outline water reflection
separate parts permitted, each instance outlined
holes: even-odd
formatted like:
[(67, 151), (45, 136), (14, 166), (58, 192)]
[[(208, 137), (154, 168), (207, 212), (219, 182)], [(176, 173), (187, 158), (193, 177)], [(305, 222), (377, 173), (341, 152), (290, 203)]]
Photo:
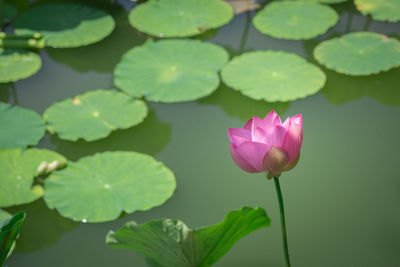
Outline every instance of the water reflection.
[(76, 48), (56, 49), (58, 48), (47, 48), (47, 52), (52, 59), (58, 62), (63, 63), (71, 67), (75, 70), (79, 72), (95, 71), (98, 72), (112, 72), (122, 55), (131, 48), (135, 46), (140, 45), (146, 40), (146, 36), (138, 32), (129, 24), (128, 17), (128, 13), (122, 6), (113, 4), (107, 9), (114, 18), (116, 26), (112, 34), (100, 42), (92, 45)]
[(373, 98), (385, 105), (392, 106), (400, 106), (400, 94), (399, 85), (400, 69), (398, 68), (390, 71), (381, 73), (376, 75), (372, 75), (361, 77), (343, 75), (326, 69), (322, 69), (327, 75), (327, 81), (325, 86), (321, 92), (326, 96), (328, 100), (334, 104), (342, 104), (359, 98), (365, 96)]
[(63, 217), (59, 215), (57, 211), (49, 209), (46, 205), (42, 198), (34, 202), (6, 209), (9, 213), (13, 214), (19, 211), (25, 211), (27, 215), (25, 222), (22, 227), (19, 238), (17, 242), (16, 251), (22, 253), (24, 253), (41, 250), (51, 246), (56, 243), (63, 233), (74, 230), (79, 224)]
[(243, 121), (246, 121), (250, 118), (254, 116), (264, 117), (270, 110), (274, 109), (277, 113), (281, 114), (285, 112), (289, 107), (289, 102), (266, 102), (262, 100), (257, 101), (247, 97), (236, 91), (227, 87), (225, 84), (221, 84), (219, 88), (211, 95), (205, 98), (197, 101), (201, 104), (219, 105), (229, 116), (233, 116), (238, 118)]
[(100, 152), (121, 150), (124, 151), (134, 151), (154, 155), (158, 153), (167, 145), (171, 138), (171, 128), (170, 124), (159, 121), (153, 109), (150, 109), (148, 114), (143, 123), (131, 128), (123, 130), (118, 130), (111, 133), (108, 137), (92, 142), (88, 142), (81, 140), (76, 142), (72, 142), (60, 139), (55, 134), (51, 138), (51, 143), (55, 146), (55, 150), (71, 160), (76, 160), (82, 157)]
[[(378, 100), (382, 104), (390, 106), (400, 106), (400, 93), (399, 86), (400, 68), (395, 68), (388, 71), (366, 76), (353, 76), (341, 74), (328, 69), (323, 66), (319, 65), (317, 61), (313, 58), (313, 51), (318, 42), (317, 40), (304, 41), (304, 48), (311, 62), (318, 65), (327, 76), (327, 80), (325, 85), (321, 91), (331, 103), (339, 105), (351, 101), (358, 99), (365, 96)], [(333, 33), (332, 38), (339, 36), (341, 35), (338, 33)]]

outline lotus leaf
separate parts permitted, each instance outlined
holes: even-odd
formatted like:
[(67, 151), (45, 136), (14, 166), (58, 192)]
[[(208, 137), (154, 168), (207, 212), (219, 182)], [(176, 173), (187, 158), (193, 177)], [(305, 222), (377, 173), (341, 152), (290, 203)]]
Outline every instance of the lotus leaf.
[(30, 145), (36, 145), (43, 136), (45, 131), (45, 127), (41, 117), (35, 112), (31, 110), (16, 106), (12, 107), (12, 106), (6, 103), (0, 103), (0, 124), (2, 128), (0, 132), (0, 149), (13, 148), (17, 148), (19, 147), (24, 148)]
[(110, 90), (96, 90), (87, 92), (72, 99), (69, 98), (54, 104), (45, 111), (43, 117), (47, 124), (47, 129), (52, 133), (57, 133), (60, 138), (73, 141), (82, 138), (87, 141), (91, 141), (103, 138), (109, 135), (113, 130), (129, 128), (143, 121), (147, 114), (147, 109), (146, 105), (143, 101), (134, 99), (125, 94)]
[(45, 183), (45, 201), (50, 208), (56, 208), (62, 215), (75, 221), (92, 222), (101, 222), (113, 220), (119, 217), (123, 211), (129, 213), (147, 210), (162, 204), (173, 195), (176, 185), (174, 174), (160, 162), (147, 155), (135, 152), (105, 152), (82, 158), (76, 162), (70, 163), (66, 169), (52, 173)]

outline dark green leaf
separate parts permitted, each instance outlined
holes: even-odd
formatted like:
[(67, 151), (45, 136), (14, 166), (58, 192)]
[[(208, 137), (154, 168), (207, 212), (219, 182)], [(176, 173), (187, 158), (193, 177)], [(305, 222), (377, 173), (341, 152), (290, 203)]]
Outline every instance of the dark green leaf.
[(26, 216), (24, 212), (19, 212), (13, 216), (9, 221), (4, 224), (0, 231), (0, 267), (4, 263), (13, 247), (14, 242), (18, 236), (21, 227), (23, 222), (24, 222)]
[(111, 247), (116, 248), (132, 249), (137, 251), (147, 257), (153, 266), (168, 267), (174, 266), (175, 267), (205, 267), (210, 266), (221, 258), (238, 240), (256, 230), (270, 225), (270, 220), (265, 211), (261, 208), (254, 208), (245, 207), (239, 210), (231, 211), (227, 216), (224, 221), (218, 224), (198, 229), (190, 229), (181, 221), (168, 219), (151, 221), (143, 224), (138, 224), (134, 222), (129, 222), (116, 232), (110, 231), (105, 242)]

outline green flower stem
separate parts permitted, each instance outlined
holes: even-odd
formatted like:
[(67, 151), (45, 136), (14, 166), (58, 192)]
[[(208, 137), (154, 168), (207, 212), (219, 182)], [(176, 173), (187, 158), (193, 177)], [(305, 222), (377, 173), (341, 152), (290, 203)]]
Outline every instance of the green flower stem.
[(36, 34), (28, 36), (22, 36), (8, 35), (4, 33), (0, 32), (0, 47), (8, 48), (12, 48), (33, 49), (39, 49), (37, 50), (43, 49), (45, 45), (45, 41), (43, 37), (39, 34)]
[(281, 226), (282, 230), (282, 235), (284, 252), (285, 256), (286, 266), (289, 267), (291, 266), (290, 261), (288, 246), (286, 228), (285, 216), (284, 211), (284, 206), (280, 184), (279, 180), (277, 177), (273, 177), (274, 181), (278, 199), (280, 211)]

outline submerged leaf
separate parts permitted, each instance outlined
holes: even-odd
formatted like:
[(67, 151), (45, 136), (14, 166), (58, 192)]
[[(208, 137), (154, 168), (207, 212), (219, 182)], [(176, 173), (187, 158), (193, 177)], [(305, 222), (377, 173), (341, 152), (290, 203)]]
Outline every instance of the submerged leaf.
[(391, 69), (400, 65), (400, 43), (398, 40), (379, 34), (371, 32), (355, 32), (336, 38), (325, 41), (319, 44), (314, 50), (314, 56), (317, 61), (328, 68), (347, 75), (365, 75), (374, 74)]
[(21, 227), (23, 222), (24, 222), (26, 216), (24, 212), (19, 212), (16, 214), (0, 228), (0, 265), (1, 267), (10, 254), (14, 246), (14, 243), (18, 236)]
[(52, 173), (45, 183), (45, 202), (51, 208), (56, 208), (62, 215), (75, 221), (94, 222), (102, 222), (116, 219), (123, 211), (130, 213), (140, 210), (144, 211), (160, 205), (172, 196), (176, 186), (174, 175), (167, 167), (150, 156), (134, 152), (105, 152), (82, 158), (76, 162), (69, 163), (66, 169)]
[(57, 164), (60, 168), (66, 165), (67, 161), (64, 157), (52, 151), (44, 149), (36, 149), (34, 148), (26, 150), (18, 149), (0, 150), (0, 207), (5, 207), (27, 203), (31, 202), (39, 198), (43, 195), (43, 188), (39, 185), (33, 185), (34, 177), (40, 174), (41, 170), (39, 167), (45, 163)]
[(217, 28), (229, 22), (232, 18), (234, 14), (233, 9), (230, 5), (223, 1), (219, 0), (150, 0), (145, 3), (139, 5), (132, 10), (129, 16), (129, 20), (132, 25), (140, 31), (158, 37), (185, 37), (200, 34), (208, 30)]
[(43, 136), (45, 132), (44, 121), (43, 123), (42, 119), (39, 114), (31, 110), (16, 106), (12, 107), (11, 105), (4, 103), (0, 103), (0, 124), (2, 128), (0, 132), (0, 149), (13, 148), (24, 148), (30, 145), (36, 145)]
[(56, 3), (37, 6), (18, 16), (14, 23), (15, 32), (19, 35), (30, 35), (38, 32), (42, 34), (46, 41), (46, 46), (58, 48), (77, 47), (95, 43), (107, 37), (114, 29), (115, 23), (112, 17), (104, 11), (92, 7), (88, 7), (80, 4), (64, 3)]
[(35, 53), (24, 50), (7, 48), (5, 49), (0, 47), (0, 83), (14, 82), (23, 79), (27, 78), (33, 75), (40, 69), (42, 62), (40, 57)]
[(110, 231), (106, 239), (106, 243), (113, 248), (133, 249), (147, 257), (154, 266), (167, 267), (206, 267), (210, 266), (219, 260), (238, 240), (256, 230), (270, 225), (270, 219), (262, 208), (253, 208), (245, 207), (239, 210), (231, 211), (227, 216), (224, 221), (218, 224), (197, 229), (189, 229), (182, 221), (169, 219), (152, 221), (142, 224), (138, 224), (134, 222), (129, 222), (116, 232)]
[(227, 64), (222, 71), (222, 78), (225, 84), (251, 98), (258, 100), (263, 99), (270, 102), (279, 101), (289, 101), (305, 97), (317, 93), (323, 86), (326, 80), (325, 75), (321, 70), (298, 55), (286, 52), (268, 50), (270, 51), (264, 51), (248, 52), (236, 57)]
[(218, 72), (228, 60), (228, 53), (222, 48), (213, 44), (196, 40), (165, 40), (154, 42), (150, 40), (141, 46), (135, 47), (127, 52), (122, 58), (114, 71), (114, 82), (117, 87), (135, 97), (140, 97), (144, 96), (148, 101), (159, 102), (178, 102), (194, 100), (211, 94), (219, 85), (219, 79)]
[(87, 141), (92, 141), (103, 138), (109, 135), (113, 130), (129, 128), (142, 122), (147, 114), (147, 109), (146, 105), (143, 101), (135, 99), (123, 93), (112, 90), (98, 90), (87, 92), (72, 99), (68, 98), (51, 106), (44, 112), (43, 117), (46, 122), (48, 131), (57, 133), (61, 139), (75, 141), (80, 138), (82, 138)]

